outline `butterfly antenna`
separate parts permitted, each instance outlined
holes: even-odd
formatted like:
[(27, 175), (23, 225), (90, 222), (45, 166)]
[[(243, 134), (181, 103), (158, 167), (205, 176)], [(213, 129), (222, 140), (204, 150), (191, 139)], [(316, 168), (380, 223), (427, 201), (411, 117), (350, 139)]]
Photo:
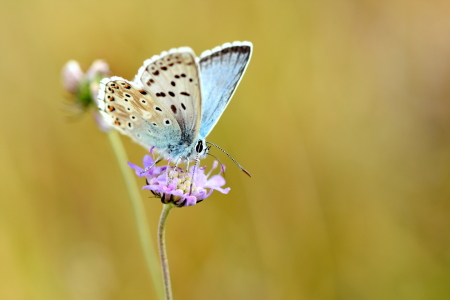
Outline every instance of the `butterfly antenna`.
[(223, 164), (216, 156), (209, 153), (206, 154), (213, 157), (219, 162), (219, 163), (221, 166), (221, 172), (224, 170), (223, 165)]
[(250, 177), (252, 177), (250, 173), (241, 166), (236, 160), (223, 149), (220, 147), (210, 142), (207, 142), (205, 143), (210, 144), (214, 146), (220, 150), (228, 156), (242, 171)]

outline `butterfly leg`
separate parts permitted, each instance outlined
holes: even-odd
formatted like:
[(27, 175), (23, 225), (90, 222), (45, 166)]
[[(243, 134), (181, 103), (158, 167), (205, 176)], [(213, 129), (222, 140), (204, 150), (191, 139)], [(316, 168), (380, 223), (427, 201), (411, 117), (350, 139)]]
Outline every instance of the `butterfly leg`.
[(170, 157), (169, 159), (167, 159), (168, 162), (166, 170), (166, 184), (168, 187), (169, 183), (169, 178), (170, 172), (168, 171), (172, 168), (170, 168), (170, 164), (172, 160)]
[(141, 175), (148, 171), (152, 168), (159, 162), (162, 160), (162, 159), (160, 155), (154, 162), (152, 165), (144, 169), (140, 174)]
[(191, 182), (189, 195), (190, 194), (191, 196), (192, 192), (192, 188), (193, 184), (195, 181), (195, 175), (199, 166), (200, 161), (198, 153), (197, 154), (194, 160), (195, 162), (192, 175), (192, 180)]
[[(175, 165), (173, 169), (175, 171), (177, 171), (177, 168), (181, 160), (181, 157), (178, 157), (175, 162)], [(167, 185), (169, 185), (170, 184), (172, 179), (173, 179), (173, 175), (171, 178), (170, 174), (170, 172), (167, 177)]]
[(190, 171), (189, 170), (190, 161), (188, 157), (186, 160), (187, 161), (186, 164), (186, 172)]

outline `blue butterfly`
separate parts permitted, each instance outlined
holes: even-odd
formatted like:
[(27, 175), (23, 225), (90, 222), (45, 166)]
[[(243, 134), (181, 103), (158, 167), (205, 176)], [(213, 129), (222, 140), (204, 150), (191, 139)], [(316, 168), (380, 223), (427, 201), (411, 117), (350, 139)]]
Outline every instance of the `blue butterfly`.
[(229, 102), (247, 67), (252, 53), (252, 44), (248, 42), (236, 42), (225, 44), (204, 52), (197, 58), (190, 47), (183, 47), (165, 52), (146, 60), (133, 81), (128, 81), (119, 77), (104, 78), (100, 83), (98, 97), (99, 108), (105, 120), (114, 127), (148, 149), (152, 146), (164, 158), (179, 162), (195, 160), (205, 157), (210, 148), (205, 140), (218, 121)]

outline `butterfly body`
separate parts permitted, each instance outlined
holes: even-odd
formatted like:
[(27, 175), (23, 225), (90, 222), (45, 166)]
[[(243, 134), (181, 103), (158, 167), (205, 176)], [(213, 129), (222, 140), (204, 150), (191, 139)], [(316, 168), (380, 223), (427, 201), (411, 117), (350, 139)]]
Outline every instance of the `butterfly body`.
[(121, 132), (131, 137), (137, 142), (147, 148), (154, 147), (166, 159), (186, 161), (203, 158), (208, 150), (205, 139), (215, 125), (225, 109), (247, 66), (251, 55), (252, 44), (248, 42), (235, 42), (225, 44), (210, 51), (205, 51), (198, 59), (190, 48), (186, 47), (171, 50), (146, 60), (133, 81), (128, 81), (119, 77), (104, 78), (99, 85), (98, 103), (100, 111), (106, 121)]

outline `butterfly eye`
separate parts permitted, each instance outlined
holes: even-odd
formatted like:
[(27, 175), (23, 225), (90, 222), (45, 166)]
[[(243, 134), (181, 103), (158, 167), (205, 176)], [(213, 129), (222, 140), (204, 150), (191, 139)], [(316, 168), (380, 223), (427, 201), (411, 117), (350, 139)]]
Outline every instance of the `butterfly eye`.
[(197, 153), (201, 153), (203, 150), (203, 142), (200, 140), (199, 140), (196, 146), (196, 151)]

